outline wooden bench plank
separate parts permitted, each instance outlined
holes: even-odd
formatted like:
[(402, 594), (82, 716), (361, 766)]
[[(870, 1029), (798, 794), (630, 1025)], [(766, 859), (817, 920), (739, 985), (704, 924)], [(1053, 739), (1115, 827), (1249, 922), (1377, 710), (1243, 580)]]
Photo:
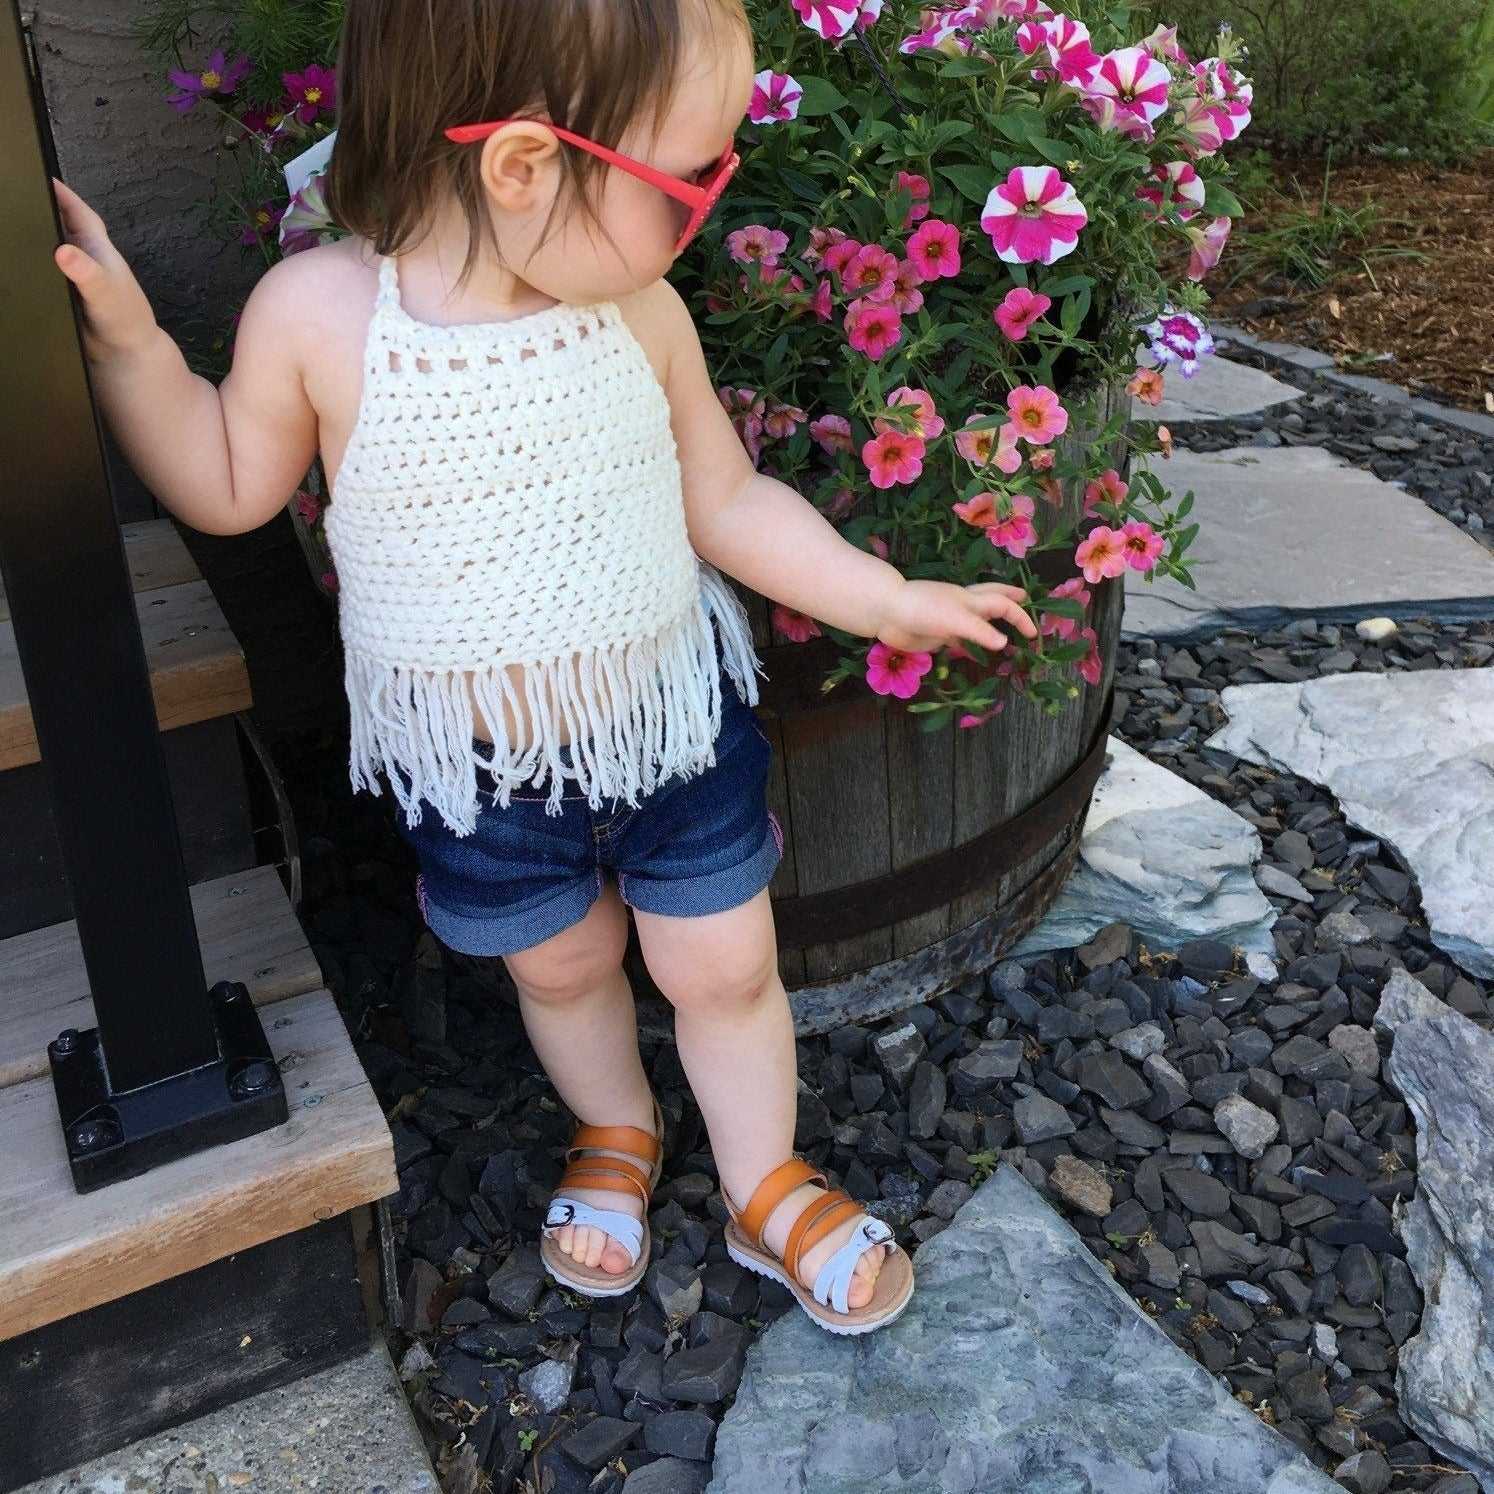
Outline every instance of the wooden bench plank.
[[(200, 572), (172, 520), (162, 518), (121, 525), (126, 560), (136, 595), (203, 579)], [(7, 596), (0, 581), (0, 621), (8, 621), (11, 615)]]
[(281, 1003), (268, 1015), (266, 1030), (285, 1079), (291, 1119), (274, 1130), (182, 1159), (138, 1178), (81, 1197), (73, 1189), (49, 1078), (0, 1089), (0, 1270), (0, 1341), (100, 1305), (393, 1193), (398, 1189), (390, 1133), (329, 992), (318, 990)]
[[(317, 989), (324, 983), (321, 971), (274, 867), (266, 865), (189, 888), (208, 984), (227, 978), (245, 984), (260, 1007)], [(94, 1025), (93, 1008), (75, 922), (69, 921), (9, 938), (0, 947), (0, 1090), (48, 1073), (46, 1046), (64, 1027), (85, 1029)]]
[[(205, 580), (153, 590), (136, 597), (136, 607), (145, 647), (160, 731), (249, 709), (253, 702), (245, 659)], [(21, 669), (13, 623), (0, 621), (0, 772), (41, 760)]]

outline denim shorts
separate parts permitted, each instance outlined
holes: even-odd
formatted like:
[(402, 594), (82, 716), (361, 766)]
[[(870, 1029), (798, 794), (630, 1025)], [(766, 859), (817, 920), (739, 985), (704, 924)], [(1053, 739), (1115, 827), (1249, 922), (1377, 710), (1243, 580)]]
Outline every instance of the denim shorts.
[[(572, 783), (557, 816), (547, 813), (548, 788), (514, 792), (507, 810), (485, 802), (472, 835), (458, 838), (429, 807), (415, 828), (399, 813), (395, 824), (420, 861), (417, 895), (427, 924), (450, 949), (476, 956), (505, 956), (532, 948), (582, 920), (600, 896), (607, 876), (614, 877), (624, 901), (635, 910), (666, 916), (695, 917), (726, 911), (748, 902), (770, 883), (782, 854), (782, 834), (766, 806), (766, 787), (772, 748), (733, 685), (723, 681), (723, 723), (715, 745), (715, 764), (696, 776), (671, 779), (632, 807), (617, 801), (593, 811)], [(484, 769), (478, 768), (479, 792), (490, 802), (494, 784)]]

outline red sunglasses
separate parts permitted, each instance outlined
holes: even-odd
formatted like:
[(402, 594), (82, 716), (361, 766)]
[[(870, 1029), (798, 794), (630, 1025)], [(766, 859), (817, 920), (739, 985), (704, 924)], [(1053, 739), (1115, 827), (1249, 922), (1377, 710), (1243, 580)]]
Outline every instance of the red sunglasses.
[(728, 145), (718, 162), (699, 180), (691, 182), (669, 175), (645, 163), (619, 153), (547, 121), (501, 121), (453, 127), (444, 131), (445, 137), (456, 144), (478, 143), (510, 123), (540, 123), (563, 141), (596, 157), (663, 192), (690, 209), (690, 217), (674, 250), (677, 255), (683, 252), (698, 233), (716, 206), (741, 162), (733, 145)]

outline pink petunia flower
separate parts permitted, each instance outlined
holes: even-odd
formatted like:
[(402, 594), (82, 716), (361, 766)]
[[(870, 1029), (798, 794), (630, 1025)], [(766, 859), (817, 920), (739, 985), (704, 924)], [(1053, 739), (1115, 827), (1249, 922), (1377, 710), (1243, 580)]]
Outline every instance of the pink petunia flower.
[(915, 482), (922, 474), (926, 445), (921, 436), (893, 430), (885, 430), (863, 446), (862, 459), (868, 469), (873, 486), (885, 490), (895, 485)]
[(781, 605), (775, 605), (771, 611), (772, 626), (779, 635), (794, 643), (802, 644), (822, 635), (821, 629), (815, 620), (806, 614)]
[(1000, 714), (1005, 709), (1006, 701), (1002, 699), (994, 702), (989, 710), (981, 714), (969, 713), (963, 714), (958, 720), (958, 728), (962, 730), (979, 729)]
[[(991, 464), (1006, 475), (1012, 475), (1022, 466), (1022, 456), (1018, 446), (1018, 433), (1014, 424), (1008, 423), (999, 427), (974, 431), (966, 429), (956, 433), (955, 442), (959, 454), (974, 466), (981, 469)], [(967, 418), (967, 426), (986, 418), (978, 412)]]
[(1193, 247), (1186, 276), (1191, 280), (1200, 281), (1217, 266), (1232, 231), (1232, 220), (1225, 215), (1213, 219), (1207, 227), (1201, 230), (1192, 226), (1186, 231)]
[[(1045, 636), (1055, 636), (1064, 641), (1077, 639), (1082, 624), (1074, 619), (1046, 612), (1040, 621), (1040, 633)], [(1050, 596), (1057, 599), (1071, 599), (1077, 601), (1081, 608), (1087, 609), (1092, 598), (1082, 577), (1075, 577), (1052, 589)]]
[[(846, 268), (864, 246), (859, 242), (841, 234), (838, 238), (824, 247), (821, 256), (822, 267), (832, 273), (843, 276)], [(838, 229), (830, 232), (839, 233)]]
[(1100, 654), (1098, 636), (1093, 628), (1086, 627), (1081, 630), (1079, 636), (1082, 641), (1086, 641), (1090, 644), (1089, 654), (1078, 664), (1078, 670), (1082, 678), (1092, 687), (1098, 687), (1103, 677), (1103, 660)]
[(1084, 500), (1084, 513), (1087, 518), (1093, 516), (1101, 504), (1112, 504), (1118, 506), (1124, 502), (1129, 492), (1129, 488), (1115, 468), (1107, 469), (1100, 477), (1086, 484)]
[(1182, 148), (1196, 159), (1211, 156), (1222, 148), (1224, 137), (1217, 118), (1208, 101), (1197, 96), (1185, 101), (1173, 118), (1183, 134)]
[(1092, 585), (1121, 575), (1127, 568), (1123, 533), (1107, 526), (1102, 525), (1094, 528), (1076, 550), (1075, 563), (1080, 567), (1087, 582)]
[(324, 171), (313, 175), (289, 203), (279, 220), (279, 244), (283, 255), (287, 256), (335, 239), (339, 232), (332, 219), (326, 197), (326, 179)]
[(313, 64), (300, 73), (286, 73), (281, 76), (289, 95), (290, 112), (302, 124), (310, 124), (323, 114), (332, 116), (336, 107), (336, 70)]
[(902, 315), (911, 315), (922, 309), (925, 299), (921, 286), (924, 282), (921, 273), (911, 259), (903, 259), (899, 264), (895, 291), (891, 303)]
[(1004, 335), (1014, 343), (1023, 340), (1034, 323), (1046, 314), (1053, 304), (1048, 296), (1033, 292), (1025, 287), (1015, 287), (1010, 290), (994, 314), (994, 320)]
[(1100, 66), (1101, 60), (1091, 46), (1090, 33), (1085, 25), (1064, 15), (1058, 15), (1046, 24), (1046, 42), (1050, 59), (1059, 80), (1073, 87), (1082, 88), (1087, 84)]
[(1196, 65), (1194, 71), (1200, 97), (1204, 99), (1217, 124), (1223, 141), (1227, 143), (1237, 138), (1250, 123), (1253, 100), (1253, 87), (1249, 81), (1236, 75), (1226, 62), (1218, 58), (1210, 58)]
[(905, 652), (894, 649), (879, 641), (872, 647), (868, 656), (866, 676), (867, 684), (876, 693), (905, 700), (913, 698), (919, 691), (923, 677), (933, 669), (933, 656), (926, 652)]
[(857, 28), (862, 31), (867, 31), (879, 21), (882, 15), (884, 7), (884, 0), (861, 0), (861, 6), (857, 21)]
[(1008, 263), (1041, 263), (1048, 266), (1072, 251), (1089, 217), (1070, 184), (1051, 166), (1014, 168), (1003, 183), (991, 190), (980, 219), (1000, 259)]
[(774, 400), (769, 404), (764, 421), (764, 429), (769, 436), (775, 439), (788, 439), (808, 418), (806, 412), (799, 408)]
[(1150, 352), (1159, 363), (1177, 365), (1184, 378), (1191, 378), (1196, 373), (1201, 359), (1215, 352), (1214, 340), (1202, 321), (1191, 313), (1168, 308), (1154, 321), (1141, 330), (1151, 341)]
[(1044, 22), (1033, 20), (1022, 24), (1015, 33), (1015, 39), (1018, 47), (1024, 56), (1032, 56), (1048, 46), (1048, 27)]
[(241, 234), (240, 241), (243, 245), (253, 246), (268, 240), (275, 232), (286, 211), (286, 206), (263, 203), (254, 212)]
[(992, 545), (1003, 550), (1020, 560), (1038, 538), (1033, 520), (1035, 501), (1025, 494), (1017, 494), (1001, 501), (1000, 508), (1004, 511), (994, 524), (986, 528), (986, 536)]
[(1030, 445), (1039, 446), (1048, 444), (1066, 431), (1069, 423), (1069, 417), (1054, 390), (1045, 386), (1019, 386), (1008, 393), (1007, 405), (1015, 429)]
[(787, 251), (790, 237), (782, 231), (771, 229), (765, 225), (750, 225), (727, 235), (726, 241), (729, 252), (736, 262), (743, 265), (759, 264), (768, 269), (779, 264), (781, 255)]
[(1159, 370), (1139, 367), (1126, 387), (1126, 392), (1152, 406), (1158, 406), (1162, 401), (1164, 393), (1164, 376)]
[[(903, 406), (913, 406), (916, 412), (916, 424), (919, 432), (926, 441), (936, 440), (945, 431), (945, 421), (937, 413), (932, 396), (928, 392), (903, 386), (893, 391), (887, 398), (887, 405), (892, 408)], [(899, 428), (879, 417), (874, 423), (874, 429), (881, 431)]]
[(1156, 532), (1150, 524), (1140, 520), (1131, 520), (1126, 523), (1121, 531), (1125, 562), (1130, 568), (1139, 572), (1151, 571), (1167, 546), (1164, 537)]
[(803, 95), (803, 88), (793, 77), (767, 69), (756, 75), (748, 112), (749, 121), (757, 125), (789, 122), (797, 118)]
[(930, 210), (931, 187), (927, 177), (903, 171), (899, 171), (896, 183), (896, 190), (907, 190), (913, 200), (902, 225), (905, 230), (928, 217)]
[(957, 276), (961, 268), (960, 239), (959, 229), (951, 223), (930, 219), (919, 227), (907, 243), (908, 258), (926, 283)]
[(833, 316), (833, 285), (828, 275), (817, 282), (810, 304), (810, 309), (820, 322), (829, 322)]
[(1056, 454), (1053, 448), (1049, 447), (1029, 452), (1029, 464), (1034, 472), (1048, 472), (1056, 465)]
[(851, 346), (876, 362), (903, 339), (902, 317), (894, 306), (864, 299), (852, 306), (846, 315), (845, 328)]
[(838, 40), (849, 34), (860, 16), (862, 0), (793, 0), (794, 9), (804, 23), (820, 37), (827, 40)]
[(207, 63), (199, 72), (191, 73), (176, 69), (168, 70), (168, 78), (177, 91), (167, 96), (167, 101), (178, 113), (187, 113), (201, 99), (232, 94), (251, 70), (252, 64), (247, 56), (240, 56), (228, 64), (223, 49), (218, 49), (212, 53)]
[(746, 388), (718, 390), (718, 398), (730, 418), (739, 438), (755, 466), (760, 458), (764, 443), (766, 400), (757, 391)]
[(827, 250), (838, 244), (845, 242), (847, 237), (843, 231), (836, 228), (815, 227), (810, 230), (809, 241), (802, 256), (805, 262), (813, 266), (820, 264)]
[(1163, 215), (1164, 202), (1170, 198), (1170, 209), (1180, 221), (1186, 222), (1202, 208), (1205, 197), (1205, 185), (1194, 166), (1186, 161), (1174, 161), (1169, 163), (1159, 163), (1153, 167), (1148, 184), (1137, 190), (1137, 197), (1152, 204), (1158, 217)]
[(957, 502), (952, 505), (953, 512), (966, 524), (982, 530), (988, 529), (999, 520), (996, 495), (988, 492), (984, 492), (965, 502)]
[(1115, 112), (1114, 127), (1124, 129), (1126, 122), (1138, 122), (1148, 130), (1167, 107), (1171, 75), (1166, 65), (1143, 46), (1132, 46), (1108, 53), (1083, 88), (1084, 98), (1108, 102)]
[(896, 293), (898, 268), (899, 262), (895, 256), (878, 245), (869, 244), (861, 247), (845, 266), (842, 272), (842, 288), (847, 295), (864, 297), (875, 302), (889, 302)]
[(1156, 57), (1162, 60), (1188, 66), (1189, 60), (1186, 53), (1177, 40), (1177, 27), (1158, 24), (1152, 33), (1140, 43)]
[(925, 12), (926, 16), (934, 17), (921, 31), (908, 35), (899, 44), (899, 52), (905, 55), (914, 55), (921, 51), (938, 51), (947, 55), (960, 56), (972, 50), (973, 44), (962, 32), (961, 26), (950, 18), (949, 12)]
[(847, 418), (831, 413), (811, 422), (809, 428), (811, 437), (832, 457), (839, 453), (849, 453), (852, 449), (852, 428)]

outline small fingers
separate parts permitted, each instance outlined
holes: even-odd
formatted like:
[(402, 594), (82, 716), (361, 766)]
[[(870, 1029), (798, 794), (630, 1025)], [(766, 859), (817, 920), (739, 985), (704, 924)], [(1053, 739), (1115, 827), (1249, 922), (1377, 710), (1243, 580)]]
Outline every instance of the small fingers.
[(971, 597), (981, 615), (987, 618), (1000, 618), (1028, 638), (1036, 638), (1038, 633), (1037, 625), (1019, 603), (1007, 595), (980, 593)]
[(67, 279), (86, 295), (89, 290), (98, 286), (104, 274), (101, 266), (85, 251), (71, 244), (65, 244), (58, 247), (54, 253), (54, 259), (58, 267)]

